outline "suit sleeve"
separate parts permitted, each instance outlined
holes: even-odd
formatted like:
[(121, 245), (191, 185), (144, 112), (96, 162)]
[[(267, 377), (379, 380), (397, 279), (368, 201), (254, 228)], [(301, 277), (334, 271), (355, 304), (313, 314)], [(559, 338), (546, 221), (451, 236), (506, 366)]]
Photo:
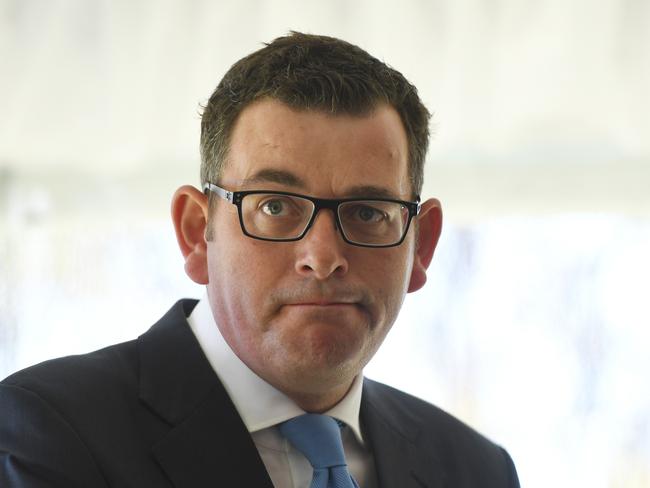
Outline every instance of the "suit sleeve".
[(502, 450), (506, 463), (506, 468), (507, 472), (508, 480), (507, 488), (520, 488), (520, 484), (514, 463), (508, 452), (503, 449)]
[(103, 488), (108, 486), (87, 448), (66, 419), (34, 392), (16, 385), (0, 384), (0, 488)]

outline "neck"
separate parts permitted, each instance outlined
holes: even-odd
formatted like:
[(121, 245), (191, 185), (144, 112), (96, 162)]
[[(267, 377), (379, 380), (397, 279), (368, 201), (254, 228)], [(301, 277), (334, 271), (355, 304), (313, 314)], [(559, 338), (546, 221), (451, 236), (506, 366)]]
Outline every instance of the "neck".
[(290, 398), (302, 409), (309, 413), (322, 413), (328, 411), (341, 401), (348, 394), (354, 380), (348, 384), (328, 391), (324, 393), (313, 393), (297, 392), (293, 391), (284, 393)]

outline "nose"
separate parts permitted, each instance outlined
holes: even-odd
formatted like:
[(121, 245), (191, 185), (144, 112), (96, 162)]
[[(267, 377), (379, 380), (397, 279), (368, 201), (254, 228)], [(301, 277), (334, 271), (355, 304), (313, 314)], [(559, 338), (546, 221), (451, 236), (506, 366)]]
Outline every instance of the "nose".
[(336, 222), (332, 210), (323, 209), (317, 214), (311, 227), (303, 238), (297, 242), (298, 248), (298, 254), (295, 266), (298, 273), (303, 276), (323, 280), (332, 277), (342, 277), (347, 273), (349, 266), (345, 253), (347, 246), (336, 227)]

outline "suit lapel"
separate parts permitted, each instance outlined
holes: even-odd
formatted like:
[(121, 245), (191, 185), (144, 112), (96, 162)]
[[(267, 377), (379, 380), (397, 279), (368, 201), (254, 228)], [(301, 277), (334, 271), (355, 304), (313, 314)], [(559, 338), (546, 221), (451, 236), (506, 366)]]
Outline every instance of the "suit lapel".
[(193, 301), (181, 301), (176, 304), (161, 320), (139, 339), (138, 344), (140, 359), (140, 399), (170, 426), (169, 432), (153, 446), (153, 455), (176, 488), (186, 488), (200, 486), (250, 486), (272, 488), (272, 484), (252, 439), (221, 383), (209, 364), (185, 320), (197, 302)]
[(234, 408), (225, 409), (221, 392), (213, 391), (186, 420), (171, 430), (169, 434), (153, 448), (153, 452), (161, 466), (177, 488), (204, 486), (232, 486), (273, 487), (254, 444), (249, 434)]
[(372, 381), (364, 380), (364, 386), (361, 407), (361, 416), (364, 434), (368, 441), (373, 455), (376, 468), (379, 488), (441, 488), (446, 486), (442, 465), (436, 455), (431, 450), (418, 442), (420, 431), (416, 419), (385, 398)]

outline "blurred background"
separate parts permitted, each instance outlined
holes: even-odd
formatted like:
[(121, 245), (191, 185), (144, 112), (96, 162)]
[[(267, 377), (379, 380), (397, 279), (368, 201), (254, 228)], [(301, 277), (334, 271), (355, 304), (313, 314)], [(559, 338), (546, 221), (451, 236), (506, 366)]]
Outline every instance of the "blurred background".
[(169, 217), (169, 201), (176, 186), (198, 183), (199, 110), (231, 63), (276, 37), (297, 30), (343, 37), (397, 68), (416, 85), (434, 116), (423, 197), (440, 197), (446, 214), (443, 235), (424, 290), (407, 297), (403, 312), (366, 374), (438, 404), (506, 447), (516, 461), (523, 487), (650, 487), (650, 293), (650, 2), (643, 0), (443, 0), (359, 1), (0, 0), (0, 376), (52, 357), (83, 352), (139, 336), (181, 296), (200, 297), (203, 290), (186, 278)]

